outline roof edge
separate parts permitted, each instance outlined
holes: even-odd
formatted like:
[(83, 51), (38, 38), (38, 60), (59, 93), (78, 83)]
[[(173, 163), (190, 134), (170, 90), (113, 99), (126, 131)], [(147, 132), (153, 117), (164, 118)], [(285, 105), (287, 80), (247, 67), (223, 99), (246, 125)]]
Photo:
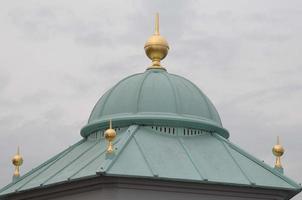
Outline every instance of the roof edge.
[[(73, 184), (81, 184), (82, 189), (84, 185), (89, 187), (89, 190), (91, 190), (90, 185), (92, 184), (94, 185), (98, 183), (102, 184), (107, 183), (109, 179), (111, 185), (113, 179), (114, 180), (124, 183), (128, 183), (132, 181), (136, 182), (136, 185), (142, 181), (147, 181), (151, 184), (158, 183), (158, 181), (162, 182), (165, 185), (170, 184), (177, 185), (181, 184), (183, 187), (183, 184), (195, 184), (195, 188), (206, 187), (213, 186), (213, 185), (217, 186), (221, 189), (223, 187), (239, 187), (246, 190), (255, 189), (261, 189), (262, 191), (267, 190), (276, 190), (280, 191), (280, 190), (288, 192), (289, 199), (298, 194), (301, 190), (285, 188), (275, 187), (259, 187), (251, 185), (245, 185), (230, 183), (222, 183), (206, 181), (192, 181), (179, 179), (169, 178), (162, 178), (160, 179), (156, 177), (145, 177), (141, 176), (137, 177), (125, 176), (120, 176), (108, 174), (94, 174), (96, 175), (85, 177), (79, 178), (71, 180), (59, 182), (54, 184), (43, 186), (44, 192), (48, 189), (54, 189), (59, 188), (63, 189), (62, 185), (68, 184), (72, 186), (69, 188), (73, 188), (75, 185)], [(0, 195), (0, 198), (9, 198), (15, 195), (33, 194), (37, 191), (43, 187), (40, 186), (17, 192), (8, 193), (6, 194)], [(77, 188), (79, 187), (74, 187)]]

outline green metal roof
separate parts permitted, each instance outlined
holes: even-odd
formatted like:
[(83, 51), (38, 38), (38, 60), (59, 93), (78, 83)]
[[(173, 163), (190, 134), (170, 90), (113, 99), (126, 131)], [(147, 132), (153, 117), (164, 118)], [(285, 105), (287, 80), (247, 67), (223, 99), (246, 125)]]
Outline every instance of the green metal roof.
[(157, 179), (166, 179), (178, 181), (189, 181), (205, 183), (222, 184), (252, 187), (269, 188), (289, 190), (299, 192), (302, 187), (274, 169), (250, 155), (233, 144), (228, 140), (218, 134), (199, 129), (194, 129), (154, 126), (143, 126), (133, 125), (125, 128), (117, 128), (117, 137), (114, 142), (115, 152), (112, 156), (105, 153), (107, 144), (103, 136), (103, 131), (98, 131), (83, 139), (82, 140), (21, 177), (18, 181), (14, 182), (3, 188), (0, 192), (0, 196), (4, 196), (11, 193), (37, 188), (43, 188), (43, 187), (75, 180), (88, 178), (102, 174), (105, 176), (116, 176), (137, 177)]
[(206, 95), (194, 84), (190, 81), (180, 76), (168, 73), (165, 69), (149, 69), (142, 73), (132, 75), (122, 80), (102, 96), (95, 106), (91, 114), (87, 125), (81, 130), (81, 134), (85, 137), (91, 133), (106, 127), (110, 118), (114, 121), (116, 126), (126, 126), (134, 123), (142, 125), (157, 125), (174, 126), (181, 123), (184, 126), (192, 128), (201, 128), (216, 132), (227, 138), (229, 137), (228, 131), (223, 128), (219, 115), (214, 106)]
[[(258, 160), (231, 143), (228, 139), (229, 135), (228, 131), (222, 127), (220, 118), (215, 108), (209, 99), (190, 81), (182, 77), (171, 74), (162, 69), (149, 69), (143, 73), (130, 76), (121, 81), (101, 97), (92, 112), (87, 125), (81, 130), (82, 140), (29, 172), (16, 181), (0, 190), (0, 197), (16, 192), (39, 188), (93, 177), (101, 175), (108, 176), (114, 176), (137, 177), (153, 179), (193, 182), (240, 186), (290, 190), (298, 193), (302, 187), (273, 168)], [(108, 119), (112, 119), (117, 132), (117, 136), (114, 142), (115, 154), (106, 154), (107, 143), (103, 135), (105, 130), (108, 126)]]

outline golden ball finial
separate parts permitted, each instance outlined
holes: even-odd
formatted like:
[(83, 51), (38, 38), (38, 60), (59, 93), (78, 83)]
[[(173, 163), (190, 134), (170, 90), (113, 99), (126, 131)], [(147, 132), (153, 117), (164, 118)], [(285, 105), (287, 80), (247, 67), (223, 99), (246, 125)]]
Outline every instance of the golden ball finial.
[(106, 141), (107, 139), (109, 143), (107, 149), (107, 153), (112, 153), (114, 150), (112, 142), (115, 138), (116, 136), (116, 132), (112, 127), (112, 122), (110, 119), (110, 125), (109, 129), (106, 130), (104, 134), (104, 135), (106, 139)]
[(12, 158), (12, 162), (14, 166), (21, 166), (23, 163), (23, 158), (19, 155), (18, 154), (16, 155)]
[(14, 166), (18, 166), (18, 167), (22, 165), (23, 163), (23, 159), (21, 155), (20, 154), (19, 148), (18, 146), (17, 154), (13, 156), (12, 161), (12, 162)]
[(15, 177), (19, 177), (20, 175), (20, 167), (23, 163), (23, 159), (21, 155), (20, 156), (19, 146), (18, 148), (17, 153), (14, 157), (13, 155), (12, 162), (12, 163), (15, 167), (15, 170), (13, 176)]
[(155, 25), (155, 32), (146, 42), (144, 47), (146, 55), (152, 60), (152, 66), (151, 64), (150, 68), (162, 68), (160, 62), (162, 60), (166, 57), (168, 53), (169, 47), (168, 43), (165, 38), (160, 35), (159, 30), (159, 15), (157, 12), (156, 16)]
[(276, 156), (281, 157), (284, 153), (285, 151), (283, 147), (281, 146), (283, 145), (277, 144), (275, 145), (274, 146), (272, 150), (273, 154)]
[(277, 138), (277, 144), (273, 146), (275, 147), (272, 148), (272, 152), (276, 157), (275, 168), (282, 168), (281, 160), (281, 156), (283, 155), (285, 151), (283, 147), (280, 143), (279, 139), (279, 135)]
[(115, 139), (116, 135), (116, 131), (113, 129), (112, 128), (112, 122), (110, 119), (110, 125), (109, 130), (108, 128), (105, 132), (105, 136), (106, 140), (111, 141), (113, 141)]

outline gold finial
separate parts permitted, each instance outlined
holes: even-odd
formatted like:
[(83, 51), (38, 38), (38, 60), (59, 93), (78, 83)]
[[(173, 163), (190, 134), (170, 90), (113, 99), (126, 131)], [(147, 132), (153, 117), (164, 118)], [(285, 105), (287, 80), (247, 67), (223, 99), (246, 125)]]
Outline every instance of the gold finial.
[(108, 139), (109, 144), (108, 142), (107, 150), (107, 153), (113, 153), (114, 149), (112, 142), (115, 138), (116, 136), (116, 132), (113, 128), (112, 130), (112, 120), (110, 120), (109, 130), (108, 128), (105, 132), (105, 137), (107, 141)]
[(18, 146), (17, 153), (12, 159), (12, 162), (15, 167), (15, 170), (13, 176), (15, 177), (19, 177), (20, 175), (20, 167), (23, 163), (23, 159), (21, 155), (20, 156), (20, 151)]
[(281, 157), (284, 153), (285, 151), (283, 147), (280, 143), (279, 136), (277, 138), (277, 144), (275, 145), (274, 146), (272, 150), (273, 153), (276, 157), (275, 168), (280, 169), (282, 169), (283, 168), (281, 162)]
[(164, 59), (167, 55), (168, 54), (169, 46), (165, 38), (160, 35), (159, 28), (159, 15), (160, 14), (156, 13), (155, 24), (155, 32), (146, 42), (144, 47), (146, 55), (152, 60), (152, 65), (148, 68), (162, 68), (160, 61)]

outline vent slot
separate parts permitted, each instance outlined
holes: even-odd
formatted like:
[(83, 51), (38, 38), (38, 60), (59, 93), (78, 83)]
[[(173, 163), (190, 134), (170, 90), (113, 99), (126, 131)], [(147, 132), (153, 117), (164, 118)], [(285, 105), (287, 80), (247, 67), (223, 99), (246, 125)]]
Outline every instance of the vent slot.
[[(201, 135), (205, 133), (206, 132), (199, 129), (181, 128), (168, 127), (160, 126), (151, 126), (151, 130), (152, 129), (157, 133), (165, 134), (175, 136), (177, 135), (182, 136), (194, 136)], [(178, 132), (177, 133), (177, 128), (180, 131)]]
[(184, 128), (183, 131), (183, 136), (191, 136), (202, 135), (204, 132), (202, 130), (196, 129), (192, 129)]
[(174, 135), (176, 134), (176, 130), (175, 129), (177, 128), (169, 127), (155, 126), (151, 126), (151, 130), (152, 129), (156, 131), (156, 133), (160, 132), (161, 133), (170, 135)]

